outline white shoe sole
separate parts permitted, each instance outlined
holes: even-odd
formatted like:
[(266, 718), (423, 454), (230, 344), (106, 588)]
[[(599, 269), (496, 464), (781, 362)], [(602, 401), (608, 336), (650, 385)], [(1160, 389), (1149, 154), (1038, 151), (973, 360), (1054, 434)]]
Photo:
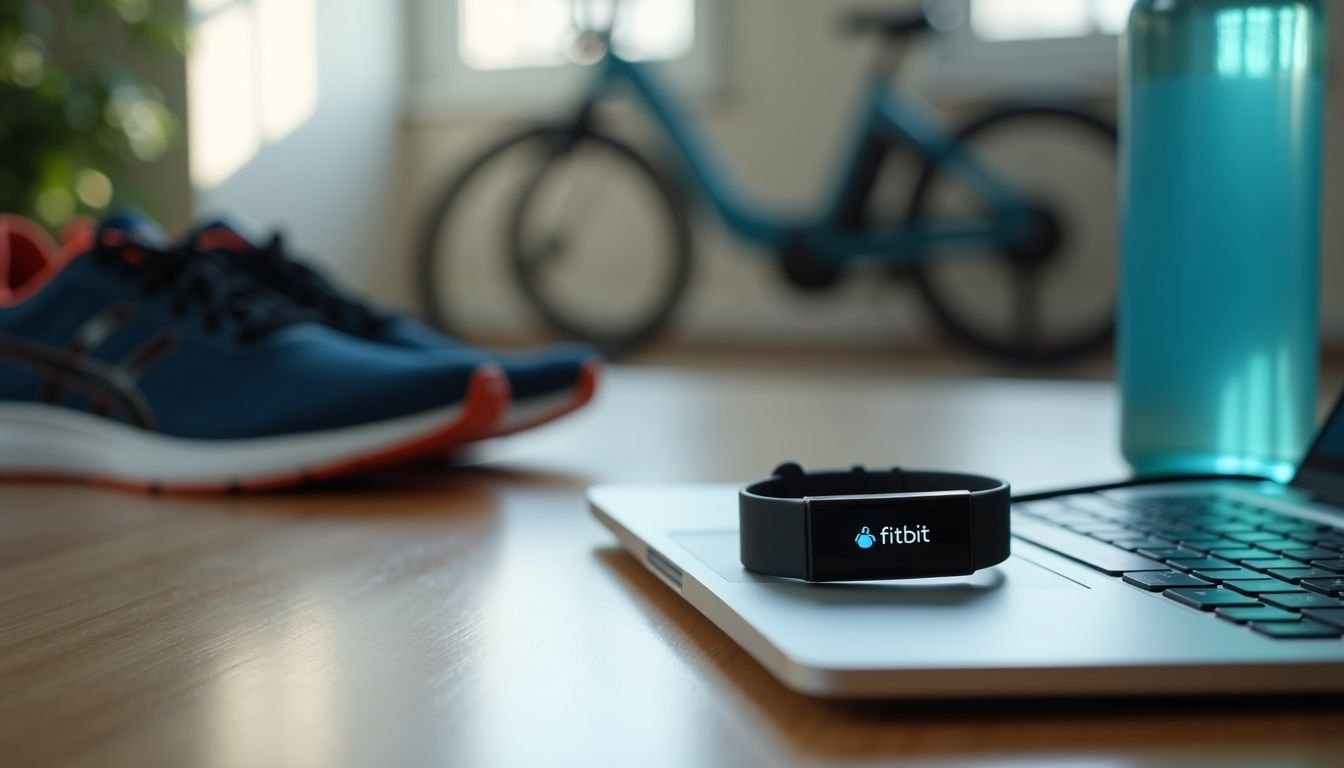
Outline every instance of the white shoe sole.
[(573, 387), (562, 391), (530, 399), (524, 402), (514, 402), (492, 432), (489, 437), (506, 436), (553, 421), (580, 408), (593, 398), (601, 371), (601, 363), (593, 360), (583, 366), (579, 382)]
[(507, 407), (507, 381), (499, 370), (488, 366), (474, 375), (466, 398), (458, 404), (416, 414), (350, 427), (270, 437), (218, 440), (178, 438), (135, 428), (119, 422), (62, 407), (33, 403), (0, 403), (0, 476), (48, 479), (79, 479), (146, 490), (213, 492), (235, 490), (268, 490), (299, 484), (312, 479), (325, 479), (442, 450), (492, 431)]

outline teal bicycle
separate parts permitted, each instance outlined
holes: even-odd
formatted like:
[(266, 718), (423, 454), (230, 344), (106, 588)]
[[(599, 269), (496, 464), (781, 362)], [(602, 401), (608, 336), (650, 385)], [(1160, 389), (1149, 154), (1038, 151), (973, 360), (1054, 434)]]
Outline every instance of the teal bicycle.
[[(509, 193), (500, 198), (504, 254), (516, 288), (551, 328), (617, 356), (628, 354), (666, 329), (691, 285), (694, 248), (689, 218), (692, 203), (704, 203), (729, 231), (773, 257), (789, 284), (803, 291), (824, 292), (866, 262), (884, 279), (911, 278), (939, 326), (978, 350), (1017, 363), (1051, 363), (1106, 347), (1113, 335), (1116, 177), (1114, 123), (1078, 104), (1018, 103), (995, 106), (949, 132), (921, 101), (892, 87), (907, 42), (933, 31), (923, 14), (861, 13), (844, 19), (848, 31), (878, 36), (882, 44), (833, 194), (809, 217), (786, 216), (763, 211), (728, 181), (679, 107), (642, 65), (612, 52), (610, 29), (587, 36), (598, 53), (592, 87), (569, 118), (524, 130), (489, 147), (446, 184), (426, 218), (418, 248), (418, 283), (428, 318), (442, 329), (462, 335), (466, 330), (446, 293), (448, 269), (463, 252), (448, 242), (467, 201), (485, 199), (471, 190), (511, 166)], [(620, 88), (652, 122), (675, 163), (656, 162), (605, 129), (596, 107)], [(902, 171), (897, 162), (902, 152), (918, 166)]]

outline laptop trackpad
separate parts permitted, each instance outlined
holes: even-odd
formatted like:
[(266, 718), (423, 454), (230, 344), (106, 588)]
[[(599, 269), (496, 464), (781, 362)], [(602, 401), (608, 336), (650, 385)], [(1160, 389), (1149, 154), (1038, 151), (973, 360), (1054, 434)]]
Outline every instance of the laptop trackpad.
[[(1084, 585), (1020, 555), (1015, 554), (1002, 564), (967, 576), (863, 582), (867, 586), (890, 586), (903, 589), (986, 590), (1001, 588), (1009, 579), (1015, 589), (1054, 590), (1076, 588), (1087, 589)], [(696, 530), (671, 532), (669, 536), (725, 580), (732, 582), (762, 582), (796, 584), (801, 587), (813, 586), (804, 582), (755, 574), (743, 568), (740, 562), (738, 532), (734, 530)]]

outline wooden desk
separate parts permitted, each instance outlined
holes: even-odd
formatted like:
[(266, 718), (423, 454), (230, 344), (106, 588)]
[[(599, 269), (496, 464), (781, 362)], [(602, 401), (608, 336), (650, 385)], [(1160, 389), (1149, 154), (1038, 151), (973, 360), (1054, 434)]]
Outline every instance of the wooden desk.
[(267, 766), (848, 764), (913, 757), (932, 763), (983, 760), (1021, 765), (1131, 762), (1276, 761), (1275, 765), (1344, 762), (1344, 711), (1337, 701), (1154, 703), (862, 705), (814, 701), (786, 690), (707, 621), (616, 548), (584, 508), (583, 488), (597, 481), (728, 481), (755, 477), (786, 456), (819, 466), (865, 462), (957, 467), (1007, 476), (1021, 488), (1118, 477), (1112, 389), (1096, 384), (839, 378), (819, 375), (701, 374), (631, 369), (614, 371), (596, 406), (560, 425), (482, 449), (488, 465), (472, 469), (411, 468), (312, 493), (225, 499), (149, 498), (79, 487), (0, 486), (0, 764)]

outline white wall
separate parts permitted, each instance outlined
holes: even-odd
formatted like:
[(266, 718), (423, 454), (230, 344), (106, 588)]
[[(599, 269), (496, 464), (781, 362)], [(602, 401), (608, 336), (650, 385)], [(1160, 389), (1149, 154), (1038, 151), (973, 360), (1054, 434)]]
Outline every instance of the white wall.
[[(192, 162), (196, 185), (195, 209), (197, 217), (223, 212), (266, 230), (279, 226), (303, 253), (335, 267), (341, 275), (357, 284), (371, 280), (392, 256), (384, 242), (396, 183), (396, 149), (401, 110), (402, 62), (402, 3), (368, 0), (193, 0), (196, 14), (192, 55), (190, 105), (193, 160), (227, 157), (232, 150), (214, 151), (204, 144), (225, 142), (251, 130), (258, 134), (238, 143), (251, 155), (224, 179), (203, 178), (202, 163)], [(206, 28), (221, 6), (236, 16), (238, 35), (212, 40)], [(229, 114), (238, 108), (253, 109), (251, 122)], [(216, 74), (199, 70), (204, 57), (212, 59)], [(220, 168), (206, 169), (205, 176), (217, 176)], [(211, 133), (209, 125), (223, 125)]]

